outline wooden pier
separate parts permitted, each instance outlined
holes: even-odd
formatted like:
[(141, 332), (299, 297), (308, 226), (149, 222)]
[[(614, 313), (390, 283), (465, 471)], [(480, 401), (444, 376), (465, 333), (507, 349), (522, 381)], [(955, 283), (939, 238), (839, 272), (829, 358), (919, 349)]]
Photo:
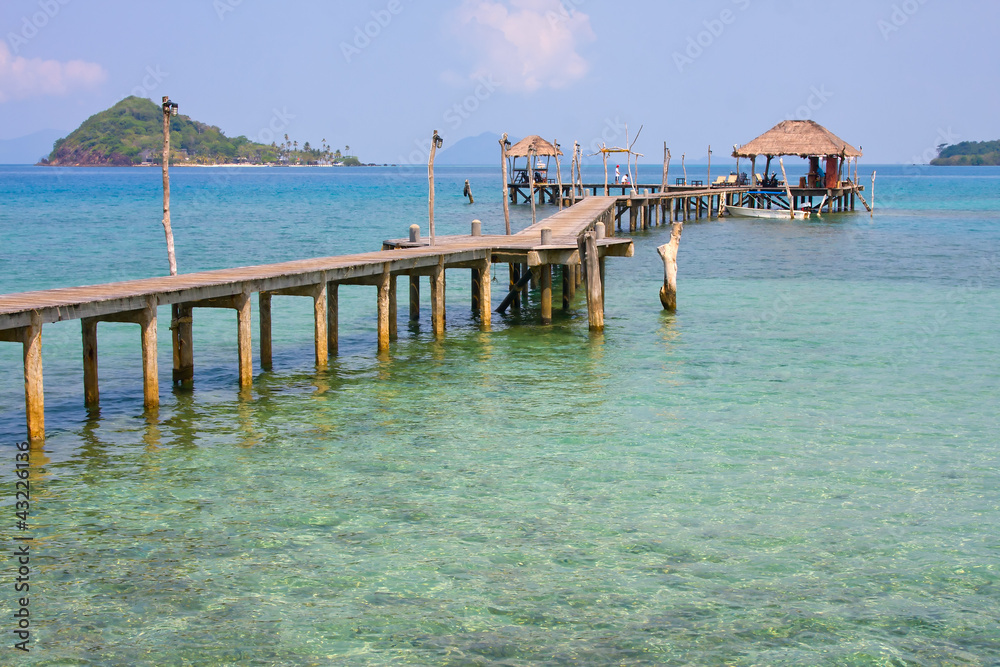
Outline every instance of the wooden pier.
[(338, 346), (338, 297), (340, 285), (364, 285), (377, 287), (378, 351), (385, 352), (396, 335), (398, 276), (410, 278), (410, 318), (418, 316), (420, 277), (429, 277), (432, 331), (441, 336), (445, 329), (445, 271), (466, 268), (472, 271), (473, 301), (482, 328), (489, 329), (493, 304), (489, 274), (494, 261), (526, 267), (541, 289), (541, 315), (543, 322), (552, 320), (552, 265), (563, 266), (564, 299), (579, 284), (581, 273), (587, 276), (588, 313), (592, 329), (604, 326), (603, 267), (605, 256), (632, 256), (632, 240), (603, 235), (612, 230), (617, 197), (590, 197), (516, 234), (484, 237), (474, 228), (469, 235), (436, 237), (433, 247), (426, 241), (385, 241), (382, 251), (160, 277), (89, 286), (0, 295), (0, 340), (22, 344), (27, 432), (30, 441), (44, 440), (42, 333), (44, 324), (79, 318), (82, 327), (84, 401), (89, 407), (98, 404), (98, 323), (103, 322), (130, 322), (140, 325), (144, 380), (144, 405), (153, 410), (160, 404), (157, 359), (157, 307), (172, 306), (173, 382), (184, 385), (194, 379), (192, 322), (196, 308), (223, 308), (236, 310), (239, 384), (242, 388), (252, 384), (251, 313), (252, 294), (258, 294), (260, 363), (264, 369), (272, 368), (271, 301), (277, 295), (309, 297), (314, 301), (315, 362), (322, 368)]
[[(759, 186), (701, 185), (675, 185), (664, 188), (660, 185), (637, 185), (634, 192), (628, 184), (608, 184), (608, 190), (617, 199), (615, 218), (617, 229), (622, 230), (622, 216), (629, 213), (629, 230), (642, 229), (666, 221), (696, 220), (732, 206), (742, 206), (799, 210), (816, 207), (827, 213), (855, 211), (856, 200), (865, 187), (848, 180), (829, 188), (796, 186), (786, 189), (782, 186), (765, 188)], [(579, 185), (544, 183), (536, 183), (534, 187), (538, 204), (559, 204), (559, 192), (563, 193), (561, 205), (570, 206), (592, 194), (596, 195), (605, 189), (604, 183)], [(529, 202), (529, 184), (509, 184), (511, 203)], [(866, 208), (868, 204), (861, 198)]]

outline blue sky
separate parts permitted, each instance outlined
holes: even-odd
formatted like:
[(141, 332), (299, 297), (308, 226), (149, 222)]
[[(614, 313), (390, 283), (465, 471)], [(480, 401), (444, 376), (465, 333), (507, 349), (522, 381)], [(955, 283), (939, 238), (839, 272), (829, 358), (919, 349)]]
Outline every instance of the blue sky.
[(660, 160), (663, 141), (693, 162), (704, 158), (709, 143), (718, 157), (787, 118), (812, 118), (863, 150), (869, 163), (927, 161), (937, 143), (1000, 138), (1000, 43), (996, 38), (1000, 4), (991, 0), (946, 3), (941, 0), (842, 0), (835, 2), (744, 0), (600, 2), (596, 0), (395, 0), (351, 1), (175, 0), (155, 3), (120, 0), (3, 0), (0, 13), (0, 139), (11, 139), (44, 129), (73, 130), (82, 120), (128, 95), (171, 96), (185, 114), (220, 127), (229, 135), (266, 139), (274, 133), (317, 144), (323, 138), (372, 162), (405, 162), (437, 128), (448, 143), (486, 131), (541, 135), (563, 142), (624, 144), (623, 124), (644, 128), (636, 147), (651, 163)]

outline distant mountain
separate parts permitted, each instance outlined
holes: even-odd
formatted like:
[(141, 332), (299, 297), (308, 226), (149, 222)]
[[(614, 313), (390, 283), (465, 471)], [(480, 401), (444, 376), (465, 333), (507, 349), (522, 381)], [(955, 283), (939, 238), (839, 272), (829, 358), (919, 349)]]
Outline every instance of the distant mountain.
[(65, 131), (45, 129), (17, 138), (5, 140), (0, 140), (0, 164), (34, 164), (49, 154), (55, 141), (67, 134)]
[(939, 146), (939, 155), (929, 162), (933, 165), (1000, 165), (1000, 140), (995, 141), (968, 141), (948, 146)]
[[(502, 135), (490, 132), (485, 132), (478, 135), (461, 139), (450, 146), (445, 145), (435, 158), (435, 164), (452, 165), (498, 165), (500, 160), (499, 141)], [(520, 139), (517, 137), (507, 136), (513, 144)]]

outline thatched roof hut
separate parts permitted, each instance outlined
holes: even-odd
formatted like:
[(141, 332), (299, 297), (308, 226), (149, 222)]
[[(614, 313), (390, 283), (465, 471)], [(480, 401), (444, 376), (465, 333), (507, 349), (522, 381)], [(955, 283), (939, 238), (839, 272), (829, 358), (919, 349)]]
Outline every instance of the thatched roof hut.
[(532, 154), (538, 157), (561, 155), (564, 153), (549, 142), (537, 135), (529, 135), (516, 143), (512, 147), (505, 152), (508, 157), (525, 157)]
[(855, 158), (861, 156), (861, 152), (841, 139), (821, 125), (811, 120), (787, 120), (779, 123), (768, 131), (733, 151), (733, 157), (747, 157), (754, 158), (759, 155), (771, 157), (786, 155), (796, 155), (804, 158), (835, 156), (841, 158)]

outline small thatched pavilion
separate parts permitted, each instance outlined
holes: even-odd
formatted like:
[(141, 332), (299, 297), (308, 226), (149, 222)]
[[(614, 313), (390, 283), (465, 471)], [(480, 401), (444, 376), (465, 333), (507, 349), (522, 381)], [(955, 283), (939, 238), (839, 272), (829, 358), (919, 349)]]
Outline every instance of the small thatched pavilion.
[[(757, 156), (764, 155), (767, 159), (764, 176), (767, 177), (771, 159), (776, 156), (795, 155), (808, 159), (810, 164), (809, 173), (805, 187), (820, 188), (837, 188), (845, 161), (852, 158), (857, 159), (862, 153), (821, 125), (811, 120), (787, 120), (779, 123), (769, 130), (746, 144), (735, 149), (732, 155), (737, 158), (751, 158), (754, 170)], [(820, 169), (820, 158), (825, 158), (825, 173)]]
[[(532, 158), (546, 157), (546, 165), (544, 169), (535, 170), (541, 173), (543, 183), (545, 181), (551, 156), (562, 155), (561, 150), (549, 142), (537, 135), (528, 135), (506, 150), (505, 155), (510, 161), (509, 169), (515, 183), (528, 183), (532, 170)], [(515, 168), (517, 157), (527, 157), (524, 169), (519, 171)]]

